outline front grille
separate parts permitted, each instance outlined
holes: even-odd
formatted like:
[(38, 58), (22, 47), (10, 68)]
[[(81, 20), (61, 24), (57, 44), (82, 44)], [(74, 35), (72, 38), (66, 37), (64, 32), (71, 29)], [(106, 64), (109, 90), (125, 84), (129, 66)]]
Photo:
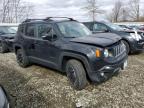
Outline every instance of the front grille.
[(109, 48), (108, 49), (110, 56), (111, 57), (116, 57), (122, 54), (126, 49), (126, 46), (122, 43), (124, 42), (119, 41), (121, 42), (116, 43), (116, 44)]

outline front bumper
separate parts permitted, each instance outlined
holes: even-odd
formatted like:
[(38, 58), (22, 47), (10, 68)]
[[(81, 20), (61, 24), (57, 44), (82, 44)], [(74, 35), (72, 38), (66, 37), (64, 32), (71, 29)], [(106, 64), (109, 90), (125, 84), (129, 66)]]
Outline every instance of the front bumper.
[(131, 44), (131, 51), (133, 52), (140, 51), (144, 51), (144, 39), (139, 41), (133, 42)]
[[(105, 65), (102, 61), (101, 64), (102, 62), (103, 66), (102, 65), (98, 67), (102, 67), (98, 69), (95, 68), (95, 71), (92, 71), (92, 70), (88, 72), (88, 73), (90, 80), (91, 81), (95, 83), (100, 83), (107, 80), (113, 76), (114, 75), (118, 73), (120, 73), (118, 72), (122, 69), (123, 70), (124, 69), (124, 65), (128, 58), (128, 57), (126, 54), (122, 59), (114, 63), (111, 63), (105, 62)], [(96, 66), (94, 67), (96, 67), (98, 63), (94, 65)]]

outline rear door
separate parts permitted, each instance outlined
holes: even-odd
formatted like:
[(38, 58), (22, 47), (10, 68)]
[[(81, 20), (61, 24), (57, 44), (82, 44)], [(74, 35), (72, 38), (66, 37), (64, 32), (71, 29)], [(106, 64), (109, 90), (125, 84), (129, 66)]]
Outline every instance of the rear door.
[(27, 24), (25, 27), (25, 33), (22, 37), (24, 38), (21, 40), (23, 43), (23, 45), (26, 51), (26, 54), (29, 56), (35, 56), (35, 47), (34, 43), (36, 38), (36, 28), (35, 24)]

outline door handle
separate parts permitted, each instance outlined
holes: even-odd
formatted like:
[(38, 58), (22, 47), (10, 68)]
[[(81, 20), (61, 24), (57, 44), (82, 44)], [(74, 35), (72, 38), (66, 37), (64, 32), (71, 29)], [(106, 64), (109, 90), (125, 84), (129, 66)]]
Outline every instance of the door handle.
[(35, 44), (31, 44), (31, 49), (35, 49)]
[(38, 41), (34, 41), (34, 44), (38, 44)]

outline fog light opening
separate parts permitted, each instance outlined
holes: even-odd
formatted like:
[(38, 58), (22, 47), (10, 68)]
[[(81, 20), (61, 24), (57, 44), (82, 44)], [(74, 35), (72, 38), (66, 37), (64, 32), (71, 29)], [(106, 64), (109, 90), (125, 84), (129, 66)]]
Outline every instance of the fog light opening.
[(103, 71), (102, 73), (99, 74), (103, 77), (104, 75)]

